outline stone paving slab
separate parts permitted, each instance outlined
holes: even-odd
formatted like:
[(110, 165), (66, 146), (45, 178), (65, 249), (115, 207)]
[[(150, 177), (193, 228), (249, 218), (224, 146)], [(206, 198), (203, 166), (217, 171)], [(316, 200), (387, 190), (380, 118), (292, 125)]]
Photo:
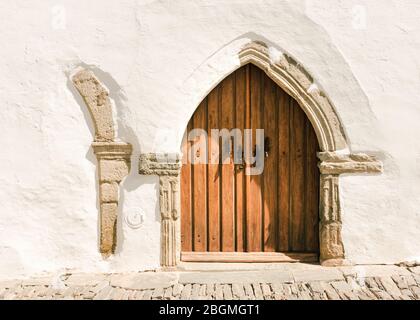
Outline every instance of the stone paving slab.
[(418, 267), (413, 267), (409, 269), (411, 272), (415, 273), (420, 275), (420, 266), (416, 266)]
[(300, 270), (292, 271), (292, 273), (293, 277), (296, 282), (308, 282), (321, 281), (325, 281), (344, 280), (344, 276), (342, 272), (341, 273), (339, 269), (332, 268), (328, 268), (330, 269), (308, 270)]
[(110, 276), (110, 282), (112, 286), (135, 290), (151, 289), (162, 288), (166, 288), (173, 285), (178, 282), (179, 274), (175, 272), (144, 272), (142, 273), (116, 274)]
[(290, 271), (263, 270), (261, 271), (247, 271), (223, 272), (219, 271), (215, 272), (198, 271), (194, 272), (179, 272), (179, 283), (194, 283), (207, 284), (211, 283), (220, 284), (228, 283), (233, 284), (256, 283), (277, 282), (293, 282), (293, 277)]
[(70, 286), (75, 285), (79, 285), (77, 284), (83, 283), (86, 285), (90, 285), (94, 286), (102, 282), (108, 278), (108, 275), (104, 274), (94, 274), (84, 273), (82, 274), (71, 274), (65, 281), (66, 284)]
[(363, 265), (361, 266), (353, 266), (339, 267), (338, 269), (346, 276), (351, 276), (366, 277), (378, 277), (398, 275), (409, 275), (411, 272), (407, 268), (390, 265)]
[(287, 300), (291, 299), (312, 300), (420, 300), (420, 278), (417, 267), (369, 266), (326, 268), (319, 266), (296, 264), (297, 265), (282, 266), (278, 269), (268, 268), (261, 270), (214, 271), (193, 271), (147, 272), (116, 274), (64, 274), (60, 276), (54, 275), (28, 279), (4, 281), (0, 282), (0, 299), (59, 299), (70, 300), (74, 299), (95, 300), (176, 300), (182, 299), (191, 300), (263, 300)]

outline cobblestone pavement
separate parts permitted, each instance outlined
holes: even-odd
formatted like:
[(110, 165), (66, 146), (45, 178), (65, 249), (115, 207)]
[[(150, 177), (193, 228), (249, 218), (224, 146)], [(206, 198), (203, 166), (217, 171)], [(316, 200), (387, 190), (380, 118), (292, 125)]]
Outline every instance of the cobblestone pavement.
[(176, 300), (183, 299), (204, 300), (239, 299), (254, 300), (266, 299), (287, 300), (291, 299), (338, 300), (387, 300), (391, 299), (404, 300), (420, 300), (420, 267), (376, 266), (368, 266), (325, 268), (320, 266), (295, 264), (276, 267), (267, 267), (263, 270), (235, 270), (231, 271), (213, 270), (182, 270), (170, 272), (149, 272), (114, 274), (71, 274), (51, 275), (34, 278), (0, 282), (0, 299), (8, 300), (15, 299), (47, 299), (142, 300), (157, 299)]

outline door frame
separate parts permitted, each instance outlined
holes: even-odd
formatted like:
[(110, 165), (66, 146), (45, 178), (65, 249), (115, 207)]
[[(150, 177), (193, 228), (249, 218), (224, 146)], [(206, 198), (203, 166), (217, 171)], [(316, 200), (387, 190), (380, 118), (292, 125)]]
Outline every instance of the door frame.
[[(260, 42), (251, 42), (242, 48), (238, 54), (240, 64), (237, 68), (250, 63), (254, 64), (265, 72), (276, 84), (297, 101), (309, 119), (316, 133), (321, 152), (318, 153), (320, 174), (319, 225), (320, 261), (322, 265), (333, 266), (348, 264), (345, 258), (345, 252), (341, 232), (342, 227), (340, 197), (339, 178), (340, 174), (363, 173), (379, 173), (383, 171), (382, 163), (374, 157), (363, 154), (351, 154), (343, 128), (332, 104), (325, 93), (317, 87), (309, 73), (297, 62), (291, 57), (284, 53), (275, 63), (270, 57), (268, 47)], [(139, 173), (145, 175), (158, 175), (160, 188), (159, 195), (159, 203), (162, 222), (161, 227), (161, 267), (166, 268), (174, 268), (180, 261), (180, 200), (180, 180), (181, 158), (179, 154), (159, 154), (149, 153), (140, 155)]]

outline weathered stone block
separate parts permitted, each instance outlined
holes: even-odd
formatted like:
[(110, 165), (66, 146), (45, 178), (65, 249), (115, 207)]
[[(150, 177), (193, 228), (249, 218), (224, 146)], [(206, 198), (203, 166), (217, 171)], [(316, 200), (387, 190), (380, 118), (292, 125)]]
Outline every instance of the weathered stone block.
[(127, 176), (129, 172), (129, 167), (126, 161), (122, 159), (115, 159), (111, 160), (105, 159), (101, 159), (99, 162), (100, 166), (99, 171), (100, 169), (100, 182), (119, 182), (123, 180), (123, 178)]
[(95, 76), (92, 71), (83, 69), (76, 73), (72, 78), (73, 82), (86, 104), (92, 117), (95, 127), (95, 141), (113, 141), (115, 137), (115, 133), (113, 123), (111, 103), (109, 98), (107, 89), (101, 84)]
[(345, 173), (379, 173), (383, 171), (383, 166), (381, 162), (377, 160), (373, 157), (365, 154), (340, 154), (332, 152), (322, 152), (317, 154), (321, 161), (319, 165), (320, 173), (328, 175), (337, 175)]
[(116, 231), (117, 217), (118, 207), (117, 203), (101, 203), (101, 232), (100, 251), (106, 255), (113, 253), (115, 248)]
[(119, 198), (119, 187), (117, 183), (111, 183), (105, 182), (100, 184), (100, 197), (101, 203), (114, 202), (118, 202)]
[(333, 222), (335, 223), (321, 224), (320, 231), (320, 256), (321, 262), (325, 260), (334, 259), (344, 259), (344, 249), (342, 240), (341, 235), (341, 223), (337, 222)]

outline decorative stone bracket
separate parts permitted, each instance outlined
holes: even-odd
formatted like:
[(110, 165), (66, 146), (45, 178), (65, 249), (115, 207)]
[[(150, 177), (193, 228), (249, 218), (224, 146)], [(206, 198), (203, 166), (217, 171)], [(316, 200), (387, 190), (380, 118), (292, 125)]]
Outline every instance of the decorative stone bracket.
[(92, 145), (93, 149), (98, 161), (99, 195), (100, 209), (100, 251), (105, 258), (114, 253), (116, 245), (116, 239), (119, 193), (119, 184), (128, 174), (130, 170), (130, 158), (132, 151), (132, 147), (129, 143), (115, 141), (115, 135), (114, 122), (112, 116), (111, 102), (109, 98), (107, 89), (103, 86), (91, 71), (83, 69), (79, 69), (72, 77), (73, 83), (87, 106), (93, 121), (95, 129), (95, 139)]
[(334, 266), (346, 264), (344, 247), (341, 235), (342, 226), (339, 189), (339, 175), (347, 173), (379, 173), (383, 171), (382, 163), (373, 157), (362, 154), (354, 154), (346, 155), (330, 152), (322, 152), (317, 155), (320, 160), (319, 167), (321, 175), (320, 188), (320, 260), (323, 266)]
[(144, 175), (155, 175), (159, 176), (159, 201), (161, 220), (161, 266), (168, 268), (176, 266), (180, 258), (179, 254), (180, 250), (180, 228), (179, 224), (180, 208), (180, 174), (181, 164), (179, 154), (158, 154), (150, 153), (140, 155), (139, 168), (139, 174)]

